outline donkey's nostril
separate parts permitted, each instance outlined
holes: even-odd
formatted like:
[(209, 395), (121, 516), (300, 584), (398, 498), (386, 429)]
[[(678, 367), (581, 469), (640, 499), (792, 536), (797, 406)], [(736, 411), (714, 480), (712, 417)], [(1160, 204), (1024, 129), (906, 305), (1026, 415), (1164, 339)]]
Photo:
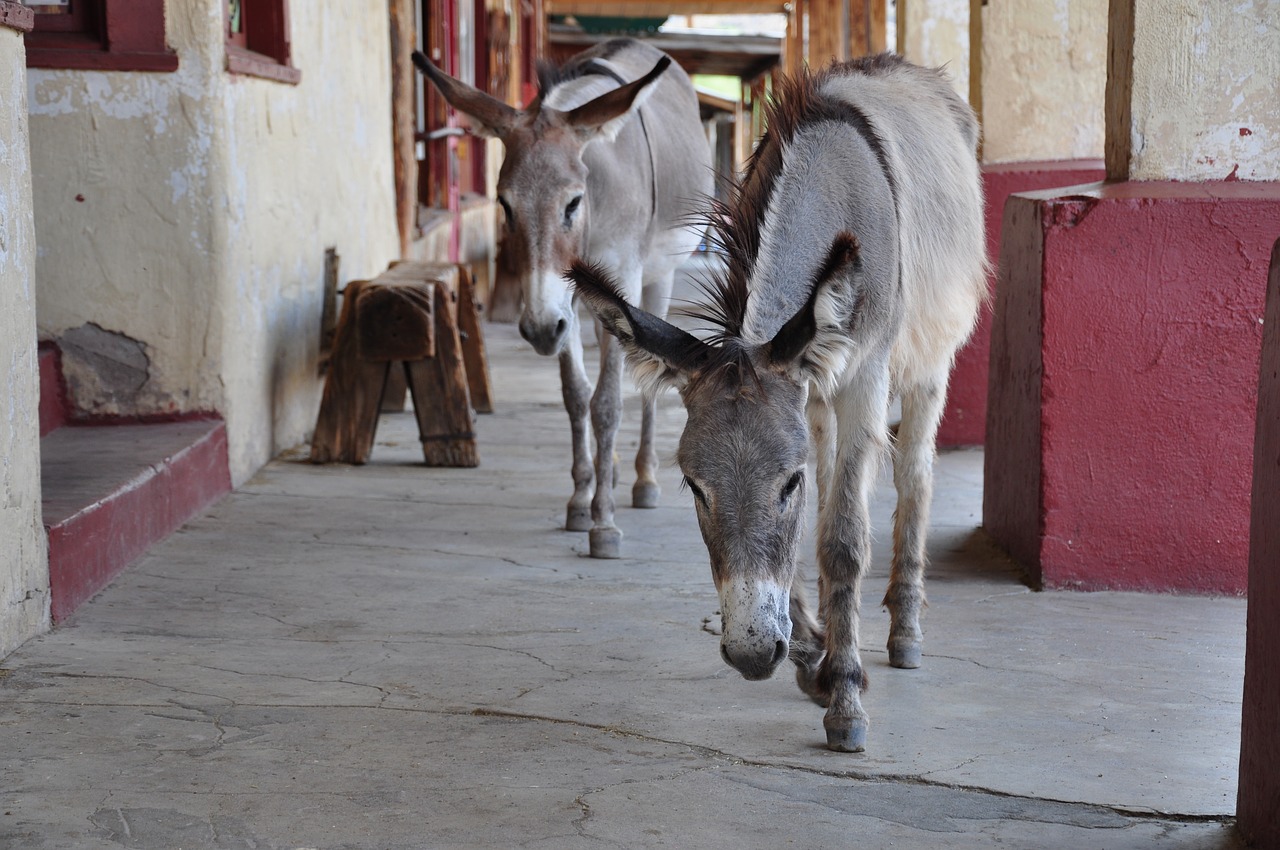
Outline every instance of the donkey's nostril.
[(558, 339), (565, 333), (567, 326), (567, 321), (562, 318), (557, 323), (555, 333), (555, 338)]
[(775, 667), (787, 658), (789, 650), (788, 642), (780, 640), (776, 644), (772, 663)]

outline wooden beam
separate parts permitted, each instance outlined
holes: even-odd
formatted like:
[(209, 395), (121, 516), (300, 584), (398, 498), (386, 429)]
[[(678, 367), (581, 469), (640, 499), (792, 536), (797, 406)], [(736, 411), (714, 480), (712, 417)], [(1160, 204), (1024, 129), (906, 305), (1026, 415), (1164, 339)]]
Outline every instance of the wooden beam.
[(410, 245), (416, 236), (416, 218), (418, 203), (418, 180), (414, 138), (416, 126), (415, 73), (410, 57), (415, 45), (416, 36), (414, 0), (390, 0), (392, 121), (393, 125), (393, 161), (397, 224), (400, 242), (400, 256), (406, 256)]
[(1105, 136), (1104, 149), (1107, 179), (1115, 181), (1128, 180), (1132, 155), (1132, 98), (1135, 27), (1135, 0), (1111, 0), (1109, 7), (1107, 70), (1104, 105)]
[(563, 15), (568, 14), (608, 17), (665, 17), (669, 15), (714, 14), (750, 14), (781, 13), (785, 11), (785, 3), (781, 0), (666, 0), (660, 3), (653, 0), (545, 0), (547, 14)]

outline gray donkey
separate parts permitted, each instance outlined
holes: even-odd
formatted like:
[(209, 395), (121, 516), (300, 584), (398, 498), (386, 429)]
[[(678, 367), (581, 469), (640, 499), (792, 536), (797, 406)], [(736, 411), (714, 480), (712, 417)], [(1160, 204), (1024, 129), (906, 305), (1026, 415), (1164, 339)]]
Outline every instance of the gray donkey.
[[(712, 185), (710, 151), (701, 125), (696, 94), (687, 75), (659, 50), (628, 39), (615, 39), (580, 53), (559, 69), (540, 68), (540, 94), (521, 111), (439, 71), (419, 52), (413, 60), (452, 106), (469, 119), (473, 133), (502, 139), (506, 154), (496, 189), (509, 228), (507, 246), (518, 265), (524, 304), (519, 331), (539, 354), (559, 357), (563, 396), (572, 429), (574, 491), (567, 508), (566, 529), (590, 532), (590, 554), (595, 557), (620, 557), (621, 535), (614, 522), (614, 445), (621, 412), (622, 354), (610, 336), (600, 332), (600, 371), (594, 396), (584, 368), (582, 340), (574, 300), (563, 274), (576, 256), (587, 256), (615, 275), (624, 298), (659, 316), (666, 315), (674, 271), (699, 243), (699, 232), (687, 226)], [(652, 398), (644, 406), (633, 505), (656, 508), (659, 498)], [(594, 472), (586, 425), (589, 412), (596, 440)]]
[[(923, 583), (935, 440), (954, 354), (972, 330), (986, 281), (981, 185), (975, 155), (978, 123), (941, 74), (886, 54), (779, 81), (779, 99), (769, 107), (768, 129), (733, 195), (712, 219), (728, 261), (724, 274), (704, 285), (709, 301), (694, 313), (719, 328), (713, 337), (701, 340), (630, 304), (602, 266), (578, 262), (570, 273), (578, 292), (624, 347), (638, 381), (651, 392), (664, 385), (678, 387), (689, 415), (676, 456), (694, 500), (723, 615), (722, 656), (748, 679), (767, 678), (790, 653), (801, 689), (827, 709), (824, 724), (830, 749), (862, 751), (869, 721), (859, 699), (867, 680), (858, 649), (860, 582), (870, 558), (869, 499), (878, 459), (890, 444), (886, 413), (892, 395), (901, 397), (902, 418), (893, 448), (897, 504), (891, 577), (883, 603), (890, 610), (889, 661), (894, 667), (915, 668), (921, 663)], [(811, 437), (817, 453), (820, 626), (810, 613), (796, 565)]]

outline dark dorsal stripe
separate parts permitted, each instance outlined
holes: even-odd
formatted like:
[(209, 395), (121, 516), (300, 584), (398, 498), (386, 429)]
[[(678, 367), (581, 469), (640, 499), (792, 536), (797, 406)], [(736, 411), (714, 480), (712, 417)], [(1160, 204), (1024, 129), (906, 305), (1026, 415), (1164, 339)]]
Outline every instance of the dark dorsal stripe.
[[(644, 116), (643, 106), (636, 111), (644, 139), (649, 166), (649, 181), (651, 189), (651, 207), (650, 222), (656, 217), (657, 207), (657, 195), (656, 166), (651, 142)], [(601, 75), (609, 77), (621, 86), (629, 82), (611, 68), (597, 61), (597, 58), (604, 58), (616, 51), (608, 51), (602, 56), (593, 58), (579, 66), (577, 76)], [(625, 39), (616, 39), (605, 43), (605, 47), (616, 44), (624, 47), (630, 42)]]
[(820, 89), (833, 76), (845, 74), (880, 75), (898, 66), (902, 61), (888, 54), (848, 63), (836, 63), (816, 74), (804, 73), (775, 80), (777, 94), (766, 106), (766, 132), (749, 161), (742, 181), (729, 187), (728, 199), (713, 199), (709, 238), (728, 256), (725, 274), (703, 288), (711, 303), (684, 312), (718, 327), (717, 340), (739, 337), (746, 312), (749, 276), (758, 257), (763, 226), (777, 180), (783, 169), (783, 151), (803, 128), (827, 121), (850, 125), (867, 143), (887, 182), (897, 218), (899, 203), (899, 188), (889, 160), (884, 141), (862, 108), (824, 94)]

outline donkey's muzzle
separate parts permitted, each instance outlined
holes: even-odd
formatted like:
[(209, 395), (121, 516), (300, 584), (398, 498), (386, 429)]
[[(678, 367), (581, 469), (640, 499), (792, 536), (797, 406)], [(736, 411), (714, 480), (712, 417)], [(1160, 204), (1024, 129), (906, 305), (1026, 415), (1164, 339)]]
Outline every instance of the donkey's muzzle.
[(760, 680), (769, 678), (780, 664), (788, 657), (789, 646), (787, 641), (779, 640), (771, 647), (764, 645), (757, 645), (745, 650), (739, 647), (733, 649), (721, 643), (721, 656), (729, 665), (737, 670), (748, 680)]
[(547, 323), (537, 322), (524, 315), (519, 322), (519, 333), (534, 349), (539, 355), (548, 356), (557, 354), (563, 345), (568, 329), (568, 321), (561, 317), (553, 326)]

